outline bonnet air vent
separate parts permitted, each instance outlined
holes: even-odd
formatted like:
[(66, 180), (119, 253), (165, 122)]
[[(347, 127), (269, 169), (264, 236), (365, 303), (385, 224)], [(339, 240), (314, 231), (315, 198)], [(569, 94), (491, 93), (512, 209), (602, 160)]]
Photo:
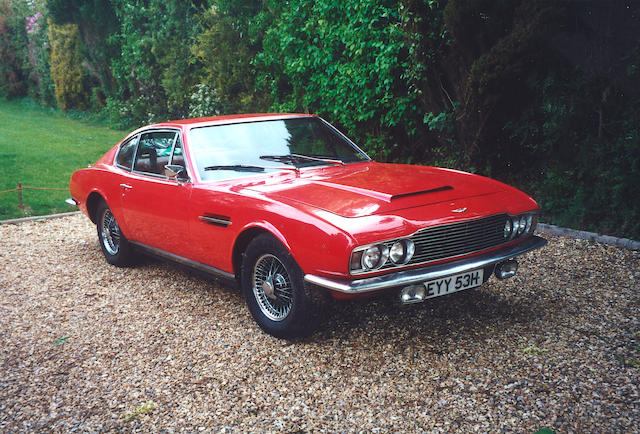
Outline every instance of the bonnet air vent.
[(408, 193), (404, 193), (392, 196), (390, 200), (394, 200), (400, 198), (420, 195), (433, 193), (451, 190), (453, 190), (453, 186), (442, 186), (440, 187), (434, 188), (432, 189), (413, 192)]

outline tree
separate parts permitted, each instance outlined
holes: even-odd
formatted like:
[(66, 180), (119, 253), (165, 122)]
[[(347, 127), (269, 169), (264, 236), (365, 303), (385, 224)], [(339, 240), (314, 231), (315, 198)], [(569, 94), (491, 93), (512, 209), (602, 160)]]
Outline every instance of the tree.
[(49, 22), (51, 46), (51, 74), (54, 83), (56, 100), (58, 107), (64, 111), (74, 108), (77, 109), (86, 109), (86, 92), (83, 77), (81, 49), (82, 44), (79, 33), (78, 28), (75, 24), (69, 24), (57, 25)]

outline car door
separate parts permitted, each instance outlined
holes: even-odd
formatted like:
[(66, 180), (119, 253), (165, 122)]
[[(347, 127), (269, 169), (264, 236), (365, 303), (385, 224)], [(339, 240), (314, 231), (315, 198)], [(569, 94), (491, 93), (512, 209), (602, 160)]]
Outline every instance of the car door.
[[(242, 227), (244, 218), (240, 218), (239, 211), (243, 209), (238, 196), (215, 186), (211, 185), (205, 186), (201, 185), (194, 187), (190, 204), (190, 226), (191, 236), (194, 242), (191, 248), (190, 257), (195, 261), (206, 264), (220, 270), (231, 271), (232, 267), (231, 251), (235, 238), (238, 234), (238, 228)], [(244, 213), (251, 212), (245, 208)]]
[(179, 130), (167, 129), (142, 131), (138, 144), (131, 174), (121, 186), (123, 190), (123, 212), (129, 238), (133, 241), (180, 256), (185, 256), (189, 237), (186, 215), (188, 203), (192, 190), (192, 184), (186, 180), (172, 179), (165, 175), (164, 165), (179, 164), (186, 168)]

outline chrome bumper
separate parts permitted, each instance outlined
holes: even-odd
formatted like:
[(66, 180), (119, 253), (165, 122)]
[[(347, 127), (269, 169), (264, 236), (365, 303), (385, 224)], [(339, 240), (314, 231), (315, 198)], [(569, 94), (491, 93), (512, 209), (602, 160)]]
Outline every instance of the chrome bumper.
[(65, 204), (66, 203), (71, 206), (77, 206), (78, 204), (73, 198), (69, 198), (65, 200)]
[(352, 280), (343, 280), (333, 279), (307, 274), (304, 278), (307, 282), (342, 293), (355, 294), (370, 292), (396, 287), (400, 287), (457, 274), (472, 270), (481, 268), (504, 261), (538, 248), (542, 247), (548, 243), (545, 239), (537, 236), (533, 236), (521, 242), (498, 250), (472, 257), (421, 268), (401, 271), (375, 277)]

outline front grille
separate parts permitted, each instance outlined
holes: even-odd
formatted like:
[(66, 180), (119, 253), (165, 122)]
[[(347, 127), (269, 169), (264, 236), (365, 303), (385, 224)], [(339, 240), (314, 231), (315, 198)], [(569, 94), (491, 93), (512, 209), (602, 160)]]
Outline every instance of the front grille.
[[(469, 254), (489, 249), (498, 246), (506, 241), (504, 237), (504, 228), (507, 218), (507, 214), (502, 214), (466, 222), (443, 225), (420, 230), (410, 237), (415, 244), (415, 254), (407, 265), (418, 264), (430, 262)], [(388, 261), (381, 269), (391, 268), (395, 265)], [(386, 243), (389, 247), (393, 244), (393, 240)]]

